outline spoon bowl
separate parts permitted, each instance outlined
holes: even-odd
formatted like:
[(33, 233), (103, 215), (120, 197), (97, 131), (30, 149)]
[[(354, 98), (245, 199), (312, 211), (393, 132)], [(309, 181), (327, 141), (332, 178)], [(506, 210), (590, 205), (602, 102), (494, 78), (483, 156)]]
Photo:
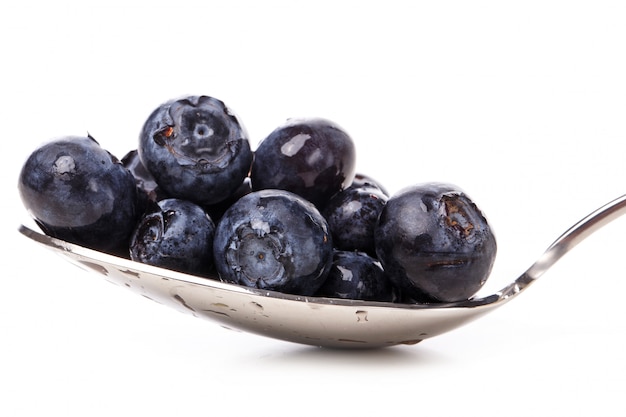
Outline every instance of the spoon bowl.
[(333, 348), (377, 348), (402, 344), (414, 344), (462, 326), (498, 308), (517, 296), (542, 275), (566, 253), (592, 233), (613, 220), (626, 213), (626, 194), (596, 210), (575, 224), (550, 245), (540, 258), (513, 282), (492, 295), (477, 297), (462, 302), (427, 304), (406, 304), (300, 296), (256, 289), (222, 282), (218, 279), (204, 278), (140, 263), (100, 252), (45, 235), (21, 224), (19, 232), (46, 248), (51, 250), (84, 269), (96, 272), (108, 280), (138, 294), (187, 314), (214, 321), (225, 327), (296, 343)]

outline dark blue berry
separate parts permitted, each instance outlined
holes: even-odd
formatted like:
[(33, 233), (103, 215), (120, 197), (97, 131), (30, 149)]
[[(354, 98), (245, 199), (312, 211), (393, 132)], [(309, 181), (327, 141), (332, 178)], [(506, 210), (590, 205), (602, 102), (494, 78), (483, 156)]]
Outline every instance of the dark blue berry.
[(152, 209), (146, 212), (138, 224), (130, 243), (130, 255), (132, 260), (156, 266), (198, 275), (207, 275), (213, 266), (212, 250), (215, 227), (212, 220), (201, 207), (189, 201), (169, 198), (154, 203)]
[(333, 196), (326, 205), (322, 213), (328, 222), (333, 238), (336, 249), (362, 251), (375, 256), (375, 250), (374, 233), (378, 218), (388, 198), (384, 193), (377, 188), (365, 186), (351, 186)]
[(359, 300), (392, 302), (396, 300), (395, 289), (385, 274), (379, 261), (363, 252), (345, 251), (334, 251), (333, 263), (328, 277), (316, 294), (317, 296)]
[(137, 190), (133, 176), (117, 159), (103, 148), (91, 137), (70, 136), (50, 141), (37, 149), (29, 156), (20, 173), (18, 185), (21, 198), (28, 211), (46, 234), (64, 240), (99, 250), (128, 256), (128, 241), (139, 216)]
[(166, 102), (153, 111), (144, 124), (140, 137), (138, 152), (143, 164), (153, 176), (160, 187), (171, 197), (189, 200), (202, 205), (214, 204), (227, 199), (235, 192), (249, 172), (253, 157), (248, 138), (244, 128), (238, 119), (222, 101), (208, 96), (190, 96)]
[(214, 244), (214, 257), (215, 265), (220, 277), (224, 281), (261, 289), (301, 295), (313, 295), (326, 279), (332, 260), (332, 240), (326, 221), (312, 204), (299, 196), (284, 190), (263, 190), (247, 194), (234, 203), (223, 215), (216, 228)]
[(251, 173), (253, 190), (270, 189), (282, 189), (298, 194), (321, 208), (331, 196), (349, 185), (354, 177), (355, 167), (355, 146), (349, 135), (337, 125), (327, 120), (319, 118), (310, 119), (291, 119), (276, 129), (260, 143), (256, 151)]
[(161, 187), (160, 188), (153, 176), (144, 166), (139, 157), (137, 150), (131, 150), (121, 160), (122, 164), (133, 174), (139, 191), (142, 197), (152, 202), (156, 202), (169, 197)]
[(367, 187), (376, 188), (386, 196), (389, 197), (389, 193), (385, 187), (378, 181), (367, 175), (361, 173), (357, 173), (354, 178), (352, 182), (348, 188), (358, 188)]
[(469, 197), (454, 185), (432, 183), (409, 187), (390, 197), (381, 214), (375, 234), (377, 255), (389, 277), (402, 292), (406, 298), (450, 302), (468, 299), (482, 287), (490, 274), (497, 250), (495, 237), (485, 217)]

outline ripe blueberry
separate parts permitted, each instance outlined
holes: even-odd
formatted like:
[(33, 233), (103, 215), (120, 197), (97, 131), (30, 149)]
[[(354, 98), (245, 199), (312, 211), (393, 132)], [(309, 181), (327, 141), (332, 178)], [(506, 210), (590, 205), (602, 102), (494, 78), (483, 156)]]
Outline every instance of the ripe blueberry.
[(251, 172), (252, 186), (254, 190), (269, 189), (283, 189), (299, 195), (312, 202), (320, 209), (331, 196), (349, 185), (352, 181), (355, 171), (355, 146), (349, 135), (339, 126), (327, 120), (319, 118), (291, 119), (270, 133), (257, 147)]
[(103, 148), (91, 137), (70, 136), (49, 141), (38, 148), (28, 157), (20, 173), (18, 187), (22, 201), (29, 212), (45, 233), (54, 237), (98, 250), (128, 256), (128, 242), (130, 235), (139, 216), (137, 190), (133, 176), (117, 159)]
[(354, 178), (352, 182), (348, 188), (359, 188), (363, 187), (374, 188), (378, 189), (381, 193), (388, 197), (390, 195), (386, 188), (378, 181), (367, 175), (361, 173), (357, 173)]
[(363, 252), (335, 250), (333, 258), (333, 263), (328, 277), (316, 294), (317, 296), (350, 299), (391, 302), (396, 300), (395, 289), (385, 274), (378, 260)]
[(228, 198), (235, 192), (249, 172), (253, 157), (248, 138), (244, 128), (238, 119), (222, 101), (209, 96), (188, 96), (183, 98), (166, 102), (153, 111), (145, 122), (141, 132), (138, 150), (141, 161), (164, 191), (171, 197), (189, 200), (201, 204), (215, 204)]
[(322, 213), (327, 220), (333, 237), (333, 241), (337, 249), (363, 251), (375, 257), (375, 248), (374, 233), (378, 218), (388, 198), (380, 189), (368, 186), (352, 186), (334, 195), (325, 206)]
[(216, 227), (214, 243), (214, 259), (216, 268), (222, 280), (250, 287), (301, 295), (313, 295), (326, 279), (332, 260), (332, 239), (326, 221), (312, 204), (299, 196), (284, 190), (262, 190), (247, 194), (234, 203), (224, 214)]
[(191, 202), (184, 200), (169, 198), (153, 204), (152, 208), (147, 211), (139, 222), (132, 236), (130, 244), (130, 255), (132, 260), (156, 266), (198, 275), (208, 275), (213, 265), (212, 251), (215, 226), (212, 220), (201, 207)]
[(381, 213), (375, 234), (376, 252), (388, 276), (407, 298), (448, 302), (467, 299), (476, 293), (484, 284), (492, 268), (496, 253), (496, 240), (486, 219), (478, 208), (468, 196), (454, 185), (430, 183), (409, 187), (390, 197)]

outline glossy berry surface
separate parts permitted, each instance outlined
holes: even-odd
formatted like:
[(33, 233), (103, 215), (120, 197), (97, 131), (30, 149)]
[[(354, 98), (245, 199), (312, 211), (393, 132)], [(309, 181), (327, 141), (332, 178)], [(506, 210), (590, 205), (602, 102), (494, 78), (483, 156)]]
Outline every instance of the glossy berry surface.
[(379, 261), (363, 252), (347, 251), (334, 251), (332, 266), (328, 277), (316, 294), (317, 296), (347, 299), (353, 299), (373, 301), (382, 301), (391, 302), (396, 300), (395, 289), (385, 274)]
[(390, 198), (382, 212), (376, 230), (376, 252), (388, 276), (403, 293), (409, 299), (450, 302), (468, 299), (483, 286), (492, 268), (497, 250), (495, 237), (485, 217), (469, 197), (454, 185), (431, 183), (408, 187)]
[(199, 204), (215, 204), (228, 198), (241, 184), (249, 172), (253, 157), (246, 131), (239, 120), (220, 100), (206, 96), (190, 96), (183, 98), (169, 101), (156, 108), (145, 122), (140, 135), (138, 150), (141, 161), (162, 189), (171, 197), (190, 200)]
[(213, 265), (212, 251), (215, 226), (212, 220), (201, 207), (189, 201), (169, 198), (154, 203), (152, 208), (146, 212), (138, 224), (132, 236), (129, 247), (132, 260), (156, 266), (198, 275), (208, 275)]
[(292, 193), (282, 190), (263, 190), (250, 193), (242, 197), (226, 211), (217, 225), (214, 242), (214, 261), (221, 280), (250, 287), (301, 295), (313, 295), (326, 279), (332, 260), (332, 240), (326, 221), (311, 203)]
[(144, 166), (139, 157), (137, 150), (131, 150), (121, 160), (122, 165), (129, 170), (135, 179), (136, 184), (139, 191), (147, 200), (155, 202), (169, 197), (161, 187), (160, 188), (153, 176)]
[(375, 247), (374, 234), (379, 216), (388, 199), (386, 195), (376, 187), (364, 186), (351, 186), (333, 196), (326, 205), (322, 213), (328, 222), (333, 238), (336, 249), (362, 251), (375, 256)]
[(321, 208), (331, 196), (349, 185), (354, 177), (356, 152), (352, 139), (342, 128), (330, 121), (318, 117), (308, 119), (291, 119), (276, 129), (260, 143), (255, 152), (255, 158), (251, 172), (253, 190), (270, 189), (282, 189), (298, 194)]
[(370, 176), (365, 174), (360, 173), (356, 173), (352, 182), (348, 188), (363, 188), (361, 187), (375, 188), (377, 189), (386, 196), (389, 197), (389, 193), (387, 189), (381, 183)]
[(28, 157), (20, 173), (18, 187), (23, 203), (31, 215), (47, 235), (102, 251), (127, 254), (128, 240), (138, 217), (137, 204), (137, 191), (134, 179), (130, 172), (123, 167), (120, 161), (103, 148), (91, 137), (70, 136), (50, 141), (38, 148)]

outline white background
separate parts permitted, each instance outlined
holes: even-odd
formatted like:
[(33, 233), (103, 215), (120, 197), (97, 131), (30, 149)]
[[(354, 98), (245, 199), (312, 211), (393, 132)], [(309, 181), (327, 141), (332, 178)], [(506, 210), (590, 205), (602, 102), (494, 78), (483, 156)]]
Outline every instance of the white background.
[(391, 192), (421, 181), (444, 181), (458, 184), (479, 204), (495, 229), (499, 245), (498, 259), (485, 291), (499, 289), (521, 274), (559, 234), (593, 209), (626, 192), (625, 142), (626, 138), (626, 4), (618, 1), (530, 1), (360, 2), (210, 1), (97, 2), (59, 1), (4, 2), (0, 9), (0, 118), (2, 206), (2, 274), (0, 278), (0, 415), (129, 416), (213, 415), (219, 411), (228, 415), (306, 415), (625, 416), (623, 396), (626, 385), (626, 326), (624, 320), (626, 218), (615, 221), (568, 254), (533, 287), (500, 310), (462, 328), (417, 345), (362, 352), (323, 350), (227, 330), (216, 324), (180, 314), (80, 270), (22, 237), (16, 229), (26, 216), (15, 186), (23, 159), (43, 141), (59, 136), (89, 133), (119, 158), (136, 146), (139, 129), (150, 112), (163, 101), (186, 94), (214, 95), (233, 107), (248, 129), (253, 146), (289, 116), (322, 116), (338, 122), (354, 137), (358, 153), (358, 170), (379, 179)]

